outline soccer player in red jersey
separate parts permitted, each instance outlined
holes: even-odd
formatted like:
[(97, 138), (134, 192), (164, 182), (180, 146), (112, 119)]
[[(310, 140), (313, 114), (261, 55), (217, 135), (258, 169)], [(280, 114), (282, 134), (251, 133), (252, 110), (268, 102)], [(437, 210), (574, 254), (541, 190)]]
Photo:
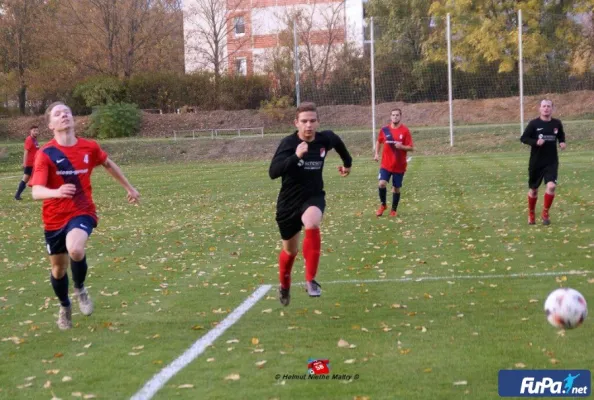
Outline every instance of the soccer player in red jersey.
[(28, 182), (32, 174), (34, 164), (35, 156), (39, 148), (39, 145), (37, 139), (39, 132), (38, 126), (30, 126), (29, 132), (24, 145), (23, 168), (24, 174), (22, 179), (18, 187), (15, 197), (16, 200), (22, 200), (21, 195), (26, 188)]
[(334, 148), (344, 162), (338, 169), (343, 178), (349, 175), (352, 164), (352, 158), (340, 137), (331, 131), (315, 131), (319, 126), (318, 112), (314, 103), (303, 102), (297, 109), (294, 123), (298, 130), (282, 139), (273, 157), (269, 170), (270, 179), (283, 178), (277, 201), (276, 219), (282, 239), (282, 249), (279, 255), (279, 301), (285, 306), (289, 305), (290, 299), (291, 271), (298, 252), (300, 231), (305, 227), (305, 237), (303, 241), (303, 256), (305, 260), (305, 271), (306, 289), (310, 297), (320, 297), (322, 288), (315, 279), (319, 263), (321, 248), (320, 226), (326, 204), (322, 173), (327, 153)]
[(138, 192), (128, 181), (119, 168), (100, 147), (95, 141), (80, 138), (75, 135), (73, 117), (70, 108), (63, 103), (57, 102), (50, 105), (45, 112), (49, 129), (54, 133), (54, 138), (41, 148), (35, 160), (34, 172), (29, 184), (32, 188), (32, 195), (35, 200), (43, 200), (42, 215), (45, 232), (45, 238), (51, 266), (50, 282), (61, 304), (57, 324), (61, 330), (72, 328), (71, 304), (68, 294), (68, 280), (67, 269), (70, 262), (74, 284), (74, 293), (78, 301), (81, 312), (85, 315), (90, 315), (93, 310), (93, 304), (84, 283), (88, 267), (85, 252), (86, 243), (98, 221), (95, 205), (92, 198), (91, 175), (94, 168), (101, 165), (126, 189), (128, 201), (132, 203), (138, 202), (140, 196)]
[(544, 225), (550, 225), (549, 211), (554, 200), (556, 188), (559, 162), (557, 148), (557, 141), (561, 150), (566, 149), (565, 134), (561, 120), (552, 117), (553, 107), (553, 101), (546, 99), (542, 99), (539, 110), (540, 114), (538, 118), (531, 120), (525, 129), (521, 137), (521, 142), (532, 147), (529, 162), (528, 200), (529, 216), (528, 224), (535, 225), (535, 209), (538, 197), (538, 189), (544, 180), (546, 187), (544, 198), (544, 203), (541, 218)]
[(374, 158), (375, 161), (379, 161), (379, 157), (381, 145), (384, 144), (380, 169), (378, 178), (379, 180), (379, 195), (381, 204), (379, 208), (376, 212), (376, 216), (382, 216), (387, 207), (386, 203), (387, 185), (391, 177), (392, 179), (392, 205), (390, 216), (395, 217), (397, 214), (397, 209), (400, 199), (400, 193), (404, 175), (408, 166), (407, 157), (407, 153), (414, 150), (414, 146), (411, 134), (408, 128), (401, 121), (402, 111), (396, 108), (392, 110), (390, 115), (391, 123), (381, 129), (378, 136)]

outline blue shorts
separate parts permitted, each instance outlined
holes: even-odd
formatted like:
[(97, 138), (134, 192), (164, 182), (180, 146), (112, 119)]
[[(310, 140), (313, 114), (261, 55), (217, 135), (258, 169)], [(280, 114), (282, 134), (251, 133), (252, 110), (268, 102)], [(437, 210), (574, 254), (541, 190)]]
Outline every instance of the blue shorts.
[(67, 253), (66, 242), (66, 237), (69, 232), (76, 228), (84, 230), (90, 236), (93, 230), (97, 226), (95, 221), (90, 215), (82, 215), (73, 218), (62, 228), (58, 230), (44, 232), (45, 236), (47, 250), (49, 255), (53, 255)]
[(403, 177), (404, 177), (404, 173), (393, 173), (382, 168), (380, 168), (378, 179), (378, 180), (382, 180), (388, 182), (389, 182), (391, 177), (392, 177), (392, 183), (393, 187), (399, 188), (402, 187)]

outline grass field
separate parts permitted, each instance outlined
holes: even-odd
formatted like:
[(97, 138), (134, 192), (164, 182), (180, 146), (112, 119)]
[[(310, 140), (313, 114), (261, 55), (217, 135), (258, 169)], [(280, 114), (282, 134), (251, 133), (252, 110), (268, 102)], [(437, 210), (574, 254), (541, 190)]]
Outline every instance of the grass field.
[[(12, 200), (19, 176), (13, 157), (0, 165), (0, 262), (3, 272), (0, 278), (0, 399), (93, 398), (130, 399), (147, 381), (217, 325), (261, 285), (270, 284), (273, 288), (204, 352), (157, 391), (155, 399), (460, 399), (497, 399), (497, 376), (499, 369), (589, 369), (594, 363), (590, 346), (593, 333), (591, 320), (575, 330), (560, 333), (547, 323), (542, 308), (547, 294), (558, 287), (574, 287), (593, 303), (594, 201), (594, 154), (591, 138), (585, 138), (562, 155), (558, 194), (551, 213), (552, 226), (526, 225), (526, 151), (509, 152), (506, 141), (497, 153), (477, 154), (469, 139), (464, 154), (414, 155), (405, 179), (398, 219), (375, 218), (377, 164), (362, 156), (356, 158), (351, 176), (342, 179), (336, 172), (338, 158), (333, 152), (326, 162), (325, 179), (328, 205), (322, 228), (322, 255), (318, 278), (324, 289), (322, 298), (310, 299), (300, 286), (294, 286), (291, 306), (282, 308), (276, 299), (278, 238), (273, 212), (280, 182), (269, 180), (266, 161), (231, 163), (150, 163), (140, 160), (125, 162), (124, 171), (144, 197), (139, 208), (125, 204), (124, 191), (101, 169), (94, 174), (94, 194), (101, 220), (88, 245), (89, 272), (87, 285), (97, 307), (90, 318), (75, 312), (73, 330), (60, 333), (55, 324), (58, 307), (51, 288), (40, 219), (40, 203), (32, 202), (28, 188), (23, 202)], [(348, 375), (352, 378), (323, 381), (283, 379), (282, 375), (304, 375), (309, 358), (329, 358), (331, 374)], [(296, 285), (303, 281), (303, 261), (299, 256), (292, 276)]]

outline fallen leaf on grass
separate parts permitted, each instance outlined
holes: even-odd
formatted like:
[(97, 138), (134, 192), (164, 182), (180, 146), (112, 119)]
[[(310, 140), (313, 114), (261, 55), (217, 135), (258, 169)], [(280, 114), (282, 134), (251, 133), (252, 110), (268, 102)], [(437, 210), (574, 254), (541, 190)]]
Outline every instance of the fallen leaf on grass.
[(67, 382), (72, 381), (72, 377), (68, 376), (65, 376), (62, 378), (62, 382)]
[(346, 364), (351, 364), (355, 363), (356, 359), (348, 359), (343, 362)]
[(255, 363), (255, 364), (258, 368), (262, 368), (267, 361), (266, 360), (262, 360)]
[(518, 368), (524, 368), (527, 366), (523, 363), (517, 363), (513, 365), (515, 366), (513, 367)]
[(47, 389), (51, 387), (51, 380), (50, 382), (49, 380), (45, 382), (43, 386), (44, 389)]
[(230, 374), (223, 379), (227, 380), (231, 380), (236, 381), (240, 379), (240, 375), (238, 374)]
[(211, 362), (215, 361), (215, 358), (209, 358), (208, 357), (207, 362)]
[(194, 388), (194, 385), (192, 384), (183, 384), (181, 385), (180, 385), (176, 388), (181, 389)]
[(254, 338), (251, 339), (251, 343), (254, 345), (260, 344), (259, 343), (259, 339), (254, 337)]
[(338, 347), (343, 348), (349, 347), (349, 343), (346, 341), (342, 339), (340, 339), (337, 344)]
[(453, 382), (453, 385), (458, 386), (463, 385), (467, 385), (467, 381), (463, 380), (464, 381), (459, 381)]

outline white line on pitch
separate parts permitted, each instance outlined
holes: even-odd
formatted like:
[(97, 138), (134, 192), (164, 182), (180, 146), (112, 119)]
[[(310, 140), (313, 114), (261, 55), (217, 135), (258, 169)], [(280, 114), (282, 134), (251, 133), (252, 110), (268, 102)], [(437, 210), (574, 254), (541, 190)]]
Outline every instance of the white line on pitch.
[(130, 400), (147, 400), (152, 398), (165, 384), (171, 378), (205, 351), (205, 349), (209, 346), (229, 328), (234, 324), (271, 289), (271, 285), (262, 285), (253, 293), (239, 306), (228, 315), (224, 320), (198, 340), (187, 350), (180, 356), (170, 364), (165, 367), (145, 384), (142, 389), (132, 396)]
[[(531, 273), (496, 274), (474, 275), (462, 275), (440, 276), (431, 276), (412, 278), (397, 278), (375, 279), (347, 280), (343, 280), (329, 281), (324, 283), (325, 285), (332, 284), (354, 284), (394, 282), (412, 282), (433, 281), (456, 280), (485, 279), (499, 279), (542, 277), (551, 276), (574, 275), (583, 275), (590, 274), (590, 271), (581, 271), (571, 270), (569, 271), (555, 271)], [(298, 283), (295, 285), (305, 285), (302, 283)]]
[(22, 175), (18, 176), (10, 176), (0, 177), (0, 180), (8, 179), (12, 179), (22, 177)]

